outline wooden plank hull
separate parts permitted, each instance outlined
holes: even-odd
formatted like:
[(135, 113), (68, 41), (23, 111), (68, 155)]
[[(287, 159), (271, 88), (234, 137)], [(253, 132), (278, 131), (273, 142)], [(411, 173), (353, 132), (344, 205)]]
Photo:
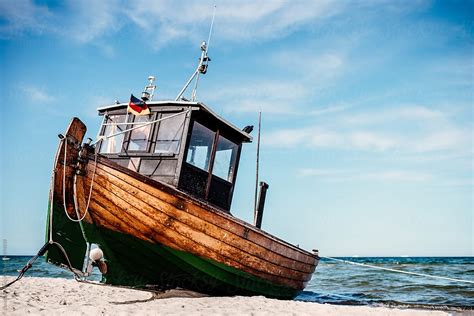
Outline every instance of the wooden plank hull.
[[(302, 290), (310, 279), (318, 262), (317, 256), (289, 244), (223, 212), (197, 200), (171, 187), (124, 168), (103, 157), (92, 156), (84, 167), (85, 174), (75, 176), (74, 163), (67, 163), (63, 182), (64, 159), (57, 159), (52, 190), (57, 199), (50, 201), (54, 206), (52, 231), (54, 238), (58, 235), (55, 226), (57, 221), (66, 219), (66, 211), (71, 218), (85, 217), (82, 222), (73, 224), (83, 232), (83, 241), (76, 234), (74, 238), (80, 243), (86, 242), (98, 244), (103, 251), (109, 269), (103, 281), (110, 284), (144, 287), (180, 287), (220, 295), (261, 295), (284, 298), (292, 297)], [(58, 150), (58, 156), (65, 152), (63, 146), (68, 146), (67, 151), (77, 155), (79, 149), (64, 141)], [(57, 256), (48, 254), (49, 261), (55, 263), (62, 262)], [(79, 252), (73, 245), (65, 251)]]

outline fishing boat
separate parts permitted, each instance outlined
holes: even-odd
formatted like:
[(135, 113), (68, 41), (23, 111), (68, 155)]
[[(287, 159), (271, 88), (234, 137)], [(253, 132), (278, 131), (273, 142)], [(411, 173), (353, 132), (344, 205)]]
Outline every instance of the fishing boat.
[[(151, 76), (139, 100), (132, 95), (129, 102), (118, 102), (98, 108), (98, 114), (103, 117), (96, 142), (84, 138), (87, 128), (79, 118), (73, 118), (64, 134), (60, 135), (51, 179), (46, 237), (47, 242), (59, 247), (49, 247), (46, 253), (47, 262), (72, 270), (77, 277), (86, 280), (95, 266), (100, 270), (102, 283), (113, 285), (147, 289), (183, 288), (213, 295), (257, 295), (285, 299), (295, 297), (310, 280), (319, 260), (316, 250), (310, 253), (261, 230), (261, 224), (267, 184), (262, 182), (256, 210), (256, 223), (247, 223), (233, 216), (230, 212), (241, 152), (243, 144), (252, 142), (251, 127), (239, 128), (218, 115), (208, 106), (196, 100), (196, 91), (199, 75), (206, 73), (209, 59), (204, 41), (198, 67), (175, 99), (167, 101), (153, 101), (155, 77)], [(184, 99), (183, 94), (194, 79), (196, 83), (190, 100)]]

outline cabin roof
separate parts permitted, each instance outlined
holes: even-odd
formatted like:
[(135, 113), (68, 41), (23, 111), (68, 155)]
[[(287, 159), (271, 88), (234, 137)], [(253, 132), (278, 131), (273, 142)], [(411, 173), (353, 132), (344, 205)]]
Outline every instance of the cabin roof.
[[(225, 119), (216, 114), (213, 110), (202, 102), (182, 101), (174, 101), (166, 100), (164, 101), (151, 101), (147, 102), (147, 105), (152, 106), (156, 105), (163, 106), (188, 106), (197, 107), (205, 112), (209, 114), (222, 123), (228, 126), (232, 129), (239, 133), (243, 138), (245, 142), (252, 142), (252, 136), (251, 136)], [(129, 103), (120, 103), (118, 104), (108, 105), (97, 108), (98, 114), (103, 114), (108, 110), (113, 110), (127, 107)]]

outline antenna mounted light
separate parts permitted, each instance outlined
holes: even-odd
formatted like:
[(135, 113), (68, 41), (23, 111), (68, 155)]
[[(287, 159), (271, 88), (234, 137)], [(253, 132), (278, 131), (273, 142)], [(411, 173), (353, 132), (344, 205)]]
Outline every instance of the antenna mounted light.
[(154, 85), (155, 77), (155, 76), (150, 75), (148, 78), (149, 84), (146, 86), (145, 87), (143, 92), (142, 93), (141, 99), (144, 101), (151, 101), (153, 98), (154, 92), (156, 88), (156, 85)]

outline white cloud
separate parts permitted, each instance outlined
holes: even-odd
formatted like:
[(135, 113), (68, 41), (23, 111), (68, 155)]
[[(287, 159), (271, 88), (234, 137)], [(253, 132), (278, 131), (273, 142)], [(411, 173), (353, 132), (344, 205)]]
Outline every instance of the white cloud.
[[(222, 40), (231, 41), (262, 40), (281, 37), (290, 33), (307, 23), (312, 23), (316, 20), (333, 15), (340, 11), (342, 5), (335, 1), (293, 1), (281, 0), (258, 2), (249, 0), (239, 1), (224, 0), (217, 2), (214, 36)], [(151, 1), (141, 0), (131, 4), (128, 17), (137, 25), (147, 32), (156, 32), (155, 45), (160, 46), (177, 37), (184, 38), (195, 38), (196, 34), (201, 34), (209, 27), (212, 16), (213, 8), (211, 1), (187, 1), (183, 2), (165, 1)]]
[(355, 132), (347, 134), (347, 140), (346, 144), (350, 147), (355, 147), (356, 149), (367, 150), (385, 151), (386, 150), (395, 148), (400, 145), (396, 138), (392, 136), (393, 137), (378, 134), (371, 132)]
[(427, 173), (413, 172), (403, 171), (398, 170), (394, 171), (390, 171), (376, 172), (364, 174), (360, 176), (361, 179), (368, 180), (402, 182), (425, 182), (433, 180), (433, 175)]
[(265, 141), (269, 146), (288, 147), (301, 146), (319, 148), (328, 148), (344, 150), (384, 151), (397, 148), (400, 144), (399, 140), (392, 136), (383, 135), (365, 131), (344, 132), (327, 129), (310, 127), (306, 128), (284, 129), (272, 132), (264, 135)]
[[(207, 33), (213, 13), (213, 1), (182, 1), (158, 0), (154, 1), (140, 0), (131, 2), (118, 0), (87, 1), (68, 1), (52, 12), (45, 6), (35, 4), (32, 0), (0, 1), (0, 15), (9, 22), (0, 29), (3, 34), (13, 35), (26, 31), (39, 32), (47, 30), (86, 44), (107, 35), (112, 35), (126, 25), (131, 23), (143, 30), (152, 46), (159, 48), (175, 39), (194, 39)], [(330, 0), (316, 1), (298, 1), (280, 0), (257, 2), (249, 0), (237, 1), (224, 0), (216, 3), (217, 5), (214, 37), (227, 41), (236, 42), (251, 40), (262, 40), (282, 37), (304, 25), (339, 12), (342, 6), (339, 2)], [(63, 23), (57, 23), (59, 19)]]
[(202, 98), (208, 102), (214, 102), (217, 104), (221, 104), (226, 112), (239, 113), (254, 113), (260, 111), (269, 114), (296, 114), (301, 111), (296, 104), (298, 104), (297, 100), (299, 100), (307, 96), (310, 90), (302, 84), (298, 82), (280, 81), (274, 81), (258, 82), (253, 80), (244, 84), (232, 84), (202, 92)]
[[(449, 128), (437, 131), (423, 137), (419, 142), (412, 144), (412, 150), (420, 152), (439, 151), (448, 150), (452, 149), (465, 147), (469, 148), (469, 143), (473, 141), (473, 136), (472, 131), (460, 129), (461, 128)], [(471, 147), (472, 150), (472, 144)]]
[(355, 170), (338, 170), (324, 169), (304, 168), (297, 171), (297, 175), (304, 177), (314, 177), (322, 179), (326, 181), (334, 182), (357, 181), (369, 181), (392, 182), (428, 182), (433, 180), (434, 176), (429, 173), (416, 172), (412, 171), (398, 170), (371, 171)]
[[(331, 117), (330, 113), (338, 111), (322, 111), (329, 114), (323, 120), (319, 120), (312, 126), (302, 126), (291, 128), (285, 128), (271, 131), (264, 135), (266, 145), (276, 147), (290, 147), (303, 146), (307, 148), (322, 148), (352, 151), (351, 150), (375, 152), (395, 152), (399, 154), (413, 154), (433, 152), (447, 152), (458, 155), (471, 154), (473, 137), (472, 127), (458, 125), (455, 120), (446, 113), (421, 107), (407, 108), (403, 107), (398, 109), (391, 109), (385, 112), (367, 113), (361, 113), (357, 115), (340, 117), (340, 116)], [(356, 118), (352, 121), (358, 124), (346, 124), (351, 117)]]
[[(339, 105), (313, 111), (309, 111), (304, 108), (306, 104), (316, 92), (334, 83), (337, 76), (345, 71), (343, 57), (336, 54), (322, 53), (320, 54), (290, 51), (285, 49), (260, 58), (274, 70), (275, 74), (271, 80), (267, 78), (256, 78), (253, 73), (249, 78), (239, 78), (239, 82), (228, 82), (225, 87), (221, 86), (209, 89), (212, 93), (202, 93), (204, 99), (208, 102), (214, 101), (219, 104), (224, 105), (225, 112), (248, 113), (261, 111), (265, 113), (278, 114), (306, 115), (308, 114), (316, 116), (327, 113), (338, 112), (349, 107), (345, 105)], [(281, 71), (284, 67), (286, 71)]]
[(354, 114), (346, 118), (345, 122), (353, 124), (365, 125), (370, 124), (380, 124), (392, 121), (406, 120), (415, 121), (420, 121), (440, 119), (445, 118), (445, 114), (439, 111), (431, 109), (427, 107), (418, 105), (399, 105), (397, 106), (393, 106), (387, 109), (376, 111), (378, 110), (360, 114)]
[[(194, 42), (206, 34), (211, 21), (214, 2), (217, 6), (214, 35), (217, 40), (241, 43), (247, 41), (266, 40), (284, 37), (308, 25), (313, 25), (347, 11), (364, 10), (378, 5), (370, 2), (352, 3), (330, 0), (313, 1), (309, 0), (299, 0), (295, 1), (285, 0), (262, 1), (244, 0), (239, 1), (223, 0), (218, 2), (197, 0), (192, 1), (148, 0), (127, 1), (123, 0), (81, 1), (67, 1), (51, 10), (45, 5), (39, 5), (30, 0), (7, 0), (0, 2), (0, 16), (9, 22), (0, 28), (0, 34), (10, 36), (26, 31), (37, 33), (46, 31), (70, 38), (80, 43), (88, 43), (112, 35), (127, 25), (135, 25), (143, 31), (144, 37), (152, 47), (159, 48), (175, 39), (190, 39)], [(418, 8), (420, 4), (407, 5), (400, 3), (381, 5), (388, 10), (395, 7), (407, 11)], [(338, 65), (338, 59), (328, 60), (327, 66)]]
[(347, 66), (342, 52), (329, 52), (315, 53), (315, 51), (309, 51), (305, 49), (299, 49), (289, 48), (277, 52), (272, 55), (269, 60), (272, 66), (283, 69), (285, 73), (296, 74), (304, 79), (313, 81), (313, 87), (316, 82), (321, 83), (334, 78), (342, 72), (347, 70)]
[(94, 1), (90, 0), (82, 1), (70, 1), (62, 3), (59, 9), (51, 9), (46, 5), (39, 5), (30, 0), (0, 1), (0, 17), (8, 22), (4, 25), (0, 26), (0, 37), (12, 37), (27, 32), (38, 34), (47, 33), (58, 35), (64, 38), (73, 40), (79, 43), (88, 43), (107, 34), (112, 34), (119, 30), (123, 24), (121, 12), (121, 6), (120, 1), (110, 0)]
[(105, 35), (112, 34), (119, 30), (125, 22), (122, 19), (120, 2), (115, 0), (103, 0), (99, 1), (89, 0), (84, 0), (80, 1), (73, 1), (69, 2), (69, 6), (75, 17), (66, 22), (67, 27), (64, 29), (56, 30), (65, 37), (71, 37), (76, 41), (80, 43), (88, 43)]
[(318, 116), (340, 112), (347, 110), (350, 107), (346, 105), (332, 105), (327, 107), (310, 111), (309, 114), (313, 116)]
[(344, 136), (338, 133), (332, 131), (324, 130), (316, 130), (309, 135), (309, 145), (312, 146), (317, 147), (340, 148), (344, 146), (345, 142)]
[(0, 38), (6, 38), (18, 35), (28, 31), (33, 31), (37, 33), (40, 33), (49, 29), (45, 20), (50, 17), (51, 13), (46, 6), (38, 5), (34, 4), (32, 0), (6, 0), (4, 1), (0, 1), (0, 19), (3, 19), (8, 22), (4, 24), (0, 24)]
[(24, 96), (29, 100), (33, 102), (42, 103), (49, 103), (54, 101), (58, 98), (46, 92), (44, 89), (33, 86), (26, 86), (21, 89)]
[(265, 144), (266, 145), (280, 147), (294, 147), (298, 146), (304, 142), (308, 141), (312, 134), (311, 129), (309, 128), (303, 128), (299, 129), (283, 129), (263, 134), (262, 138)]

